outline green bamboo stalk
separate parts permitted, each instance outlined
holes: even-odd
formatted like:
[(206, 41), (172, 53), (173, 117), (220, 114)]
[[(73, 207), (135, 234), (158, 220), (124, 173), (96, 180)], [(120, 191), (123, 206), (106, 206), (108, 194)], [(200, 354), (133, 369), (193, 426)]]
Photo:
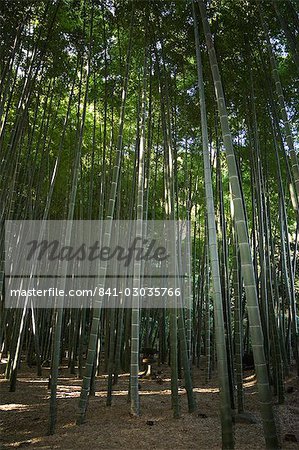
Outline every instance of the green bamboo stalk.
[(194, 25), (195, 40), (197, 64), (197, 70), (200, 105), (202, 139), (204, 163), (205, 190), (207, 214), (208, 236), (211, 272), (213, 291), (215, 329), (217, 360), (221, 402), (220, 409), (222, 432), (222, 442), (223, 448), (230, 449), (234, 447), (234, 440), (233, 435), (228, 376), (227, 358), (225, 340), (224, 319), (223, 312), (222, 291), (221, 287), (217, 240), (212, 182), (210, 160), (208, 145), (208, 137), (206, 111), (202, 66), (200, 48), (199, 36), (194, 3), (192, 1), (192, 9)]
[(264, 351), (263, 340), (263, 335), (257, 295), (256, 283), (246, 220), (246, 213), (233, 146), (232, 137), (230, 131), (228, 117), (220, 73), (205, 6), (203, 0), (198, 0), (209, 56), (221, 124), (222, 134), (223, 141), (226, 153), (229, 176), (229, 180), (232, 193), (236, 231), (240, 251), (241, 267), (244, 283), (246, 295), (250, 327), (251, 337), (257, 377), (257, 382), (264, 433), (267, 448), (278, 448), (279, 446), (272, 405), (272, 400)]

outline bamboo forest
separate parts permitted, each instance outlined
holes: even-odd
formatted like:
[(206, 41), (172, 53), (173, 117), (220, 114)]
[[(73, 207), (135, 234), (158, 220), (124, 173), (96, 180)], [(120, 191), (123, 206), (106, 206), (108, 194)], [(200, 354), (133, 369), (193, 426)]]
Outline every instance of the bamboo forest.
[[(0, 448), (83, 449), (299, 449), (299, 306), (299, 109), (299, 0), (0, 0), (0, 194), (1, 198), (0, 265), (1, 294), (0, 301)], [(123, 246), (114, 247), (119, 263), (103, 257), (91, 274), (92, 263), (84, 263), (84, 246), (77, 250), (76, 268), (86, 275), (100, 276), (99, 297), (92, 299), (91, 290), (76, 289), (74, 303), (70, 304), (65, 290), (57, 290), (58, 283), (74, 282), (77, 272), (67, 276), (63, 262), (72, 258), (52, 255), (47, 270), (59, 259), (57, 271), (41, 273), (41, 279), (34, 278), (47, 245), (32, 244), (31, 255), (39, 248), (39, 256), (31, 263), (20, 244), (27, 231), (32, 236), (54, 235), (55, 227), (62, 223), (82, 225), (84, 239), (99, 235), (102, 256), (122, 232), (115, 224), (136, 224), (136, 237), (125, 261)], [(144, 225), (157, 236), (147, 248), (148, 263), (135, 243), (143, 241)], [(155, 287), (145, 275), (147, 264), (155, 269), (159, 283)], [(71, 231), (67, 224), (63, 242), (70, 245)], [(33, 292), (46, 292), (49, 300), (36, 299)], [(147, 304), (143, 298), (145, 291), (157, 301)], [(166, 261), (172, 251), (174, 272)], [(148, 257), (156, 242), (165, 243)], [(125, 302), (128, 293), (134, 292), (129, 307)], [(121, 244), (128, 247), (130, 232)], [(98, 223), (103, 224), (103, 232), (97, 232)], [(27, 291), (10, 287), (29, 286)], [(41, 282), (47, 289), (36, 291)], [(111, 282), (111, 270), (118, 274)], [(111, 303), (111, 291), (118, 303)]]

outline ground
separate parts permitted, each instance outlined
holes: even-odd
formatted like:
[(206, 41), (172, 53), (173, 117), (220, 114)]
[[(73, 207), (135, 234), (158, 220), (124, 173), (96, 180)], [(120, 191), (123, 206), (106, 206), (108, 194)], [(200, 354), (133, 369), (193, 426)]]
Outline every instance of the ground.
[[(128, 374), (122, 374), (114, 392), (112, 407), (105, 406), (107, 377), (103, 375), (96, 379), (96, 395), (90, 398), (86, 423), (80, 426), (75, 424), (81, 380), (70, 374), (66, 366), (60, 372), (58, 395), (58, 422), (56, 435), (47, 436), (49, 408), (48, 369), (43, 369), (43, 377), (37, 377), (33, 369), (28, 369), (23, 364), (19, 372), (16, 392), (8, 392), (8, 383), (1, 374), (0, 390), (1, 400), (1, 427), (2, 449), (9, 449), (26, 447), (44, 449), (60, 449), (67, 450), (78, 449), (87, 450), (91, 448), (106, 449), (221, 449), (221, 433), (219, 415), (219, 394), (216, 375), (206, 384), (203, 370), (194, 368), (193, 372), (197, 409), (192, 415), (188, 413), (186, 396), (182, 380), (180, 384), (181, 414), (180, 419), (173, 419), (170, 407), (170, 381), (168, 368), (162, 368), (161, 380), (140, 380), (141, 416), (137, 418), (130, 416), (130, 406), (127, 400)], [(246, 410), (253, 414), (257, 423), (235, 423), (235, 449), (261, 449), (265, 448), (258, 406), (255, 377), (253, 372), (244, 372)], [(285, 405), (275, 405), (275, 410), (279, 425), (279, 431), (283, 449), (298, 449), (298, 443), (287, 440), (298, 439), (299, 423), (298, 380), (294, 375), (289, 377), (286, 383), (286, 395)]]

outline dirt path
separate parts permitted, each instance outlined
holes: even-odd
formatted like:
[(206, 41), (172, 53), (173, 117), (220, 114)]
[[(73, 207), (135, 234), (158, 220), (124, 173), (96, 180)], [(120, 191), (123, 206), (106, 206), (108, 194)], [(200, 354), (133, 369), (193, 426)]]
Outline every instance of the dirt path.
[[(216, 376), (207, 384), (204, 380), (203, 371), (194, 368), (194, 387), (197, 403), (197, 412), (189, 414), (187, 410), (187, 401), (182, 381), (180, 392), (182, 414), (180, 419), (173, 419), (170, 407), (170, 382), (168, 369), (163, 370), (163, 381), (140, 380), (141, 407), (142, 415), (138, 418), (130, 417), (127, 399), (128, 375), (122, 375), (114, 393), (112, 407), (105, 406), (107, 380), (105, 376), (98, 377), (96, 384), (96, 396), (90, 398), (86, 424), (79, 427), (75, 424), (81, 381), (70, 375), (65, 367), (59, 380), (58, 420), (57, 433), (53, 436), (47, 436), (49, 405), (49, 395), (47, 373), (45, 368), (43, 378), (37, 378), (34, 372), (24, 368), (19, 373), (16, 392), (12, 393), (8, 392), (8, 383), (2, 376), (0, 385), (1, 405), (1, 433), (3, 449), (17, 448), (64, 449), (143, 449), (221, 449), (221, 434), (219, 418), (219, 399)], [(235, 429), (236, 449), (264, 449), (262, 429), (258, 411), (255, 379), (251, 372), (245, 372), (245, 398), (246, 410), (254, 414), (257, 420), (255, 424), (236, 423)], [(285, 434), (295, 434), (299, 429), (299, 421), (298, 382), (295, 377), (290, 377), (285, 387), (294, 387), (294, 391), (286, 394), (286, 403), (275, 407), (279, 421), (283, 448), (288, 449), (297, 449), (299, 444), (285, 440)]]

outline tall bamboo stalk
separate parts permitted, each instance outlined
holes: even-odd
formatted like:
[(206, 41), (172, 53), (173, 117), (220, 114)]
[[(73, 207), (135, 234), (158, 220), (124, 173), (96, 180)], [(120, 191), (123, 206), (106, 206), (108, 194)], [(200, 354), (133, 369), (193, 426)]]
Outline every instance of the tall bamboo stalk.
[(260, 403), (261, 412), (263, 423), (264, 434), (267, 448), (279, 448), (278, 440), (272, 405), (272, 401), (264, 350), (262, 328), (257, 295), (256, 282), (247, 227), (245, 205), (242, 193), (229, 124), (228, 117), (220, 73), (205, 6), (203, 0), (198, 0), (209, 57), (214, 84), (221, 126), (223, 142), (225, 147), (229, 177), (234, 209), (234, 218), (240, 253), (241, 267), (245, 288), (251, 335), (252, 344)]

